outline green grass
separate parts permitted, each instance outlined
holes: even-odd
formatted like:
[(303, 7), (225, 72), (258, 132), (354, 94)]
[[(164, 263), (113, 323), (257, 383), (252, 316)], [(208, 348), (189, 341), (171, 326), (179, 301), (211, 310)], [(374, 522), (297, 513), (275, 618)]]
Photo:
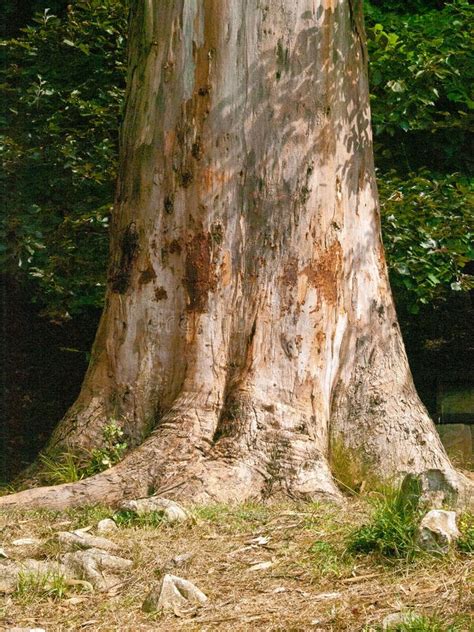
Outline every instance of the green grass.
[(336, 482), (342, 491), (356, 496), (378, 488), (380, 485), (380, 479), (374, 475), (375, 469), (364, 454), (360, 453), (355, 450), (347, 448), (342, 441), (336, 439), (332, 441), (329, 460), (332, 474)]
[(19, 573), (16, 595), (22, 602), (29, 601), (33, 601), (38, 598), (61, 599), (67, 595), (67, 586), (65, 578), (59, 573), (43, 573), (31, 571), (25, 571)]
[(346, 558), (341, 551), (333, 545), (323, 540), (318, 540), (313, 543), (309, 550), (311, 558), (311, 563), (317, 577), (338, 578), (346, 574), (348, 566)]
[(257, 525), (263, 525), (270, 519), (271, 511), (267, 506), (250, 502), (235, 506), (219, 504), (195, 507), (192, 512), (195, 519), (199, 521), (203, 521), (210, 524), (219, 525), (229, 530), (234, 530), (238, 532), (252, 528)]
[(436, 616), (417, 616), (415, 615), (403, 623), (397, 624), (389, 628), (389, 632), (467, 632), (469, 623), (467, 618), (458, 618), (458, 621), (451, 623), (446, 623)]
[(371, 521), (351, 532), (347, 539), (347, 548), (350, 553), (367, 553), (376, 552), (385, 557), (394, 558), (412, 559), (419, 551), (416, 542), (416, 536), (418, 525), (422, 515), (419, 506), (419, 487), (416, 479), (412, 479), (398, 489), (386, 488), (384, 492), (374, 493), (369, 500), (373, 506), (373, 515)]
[(464, 513), (459, 517), (458, 525), (461, 535), (457, 542), (457, 546), (460, 551), (464, 553), (473, 554), (474, 552), (474, 514), (470, 513)]
[(80, 466), (77, 456), (68, 452), (57, 454), (41, 454), (39, 458), (42, 466), (42, 474), (48, 483), (55, 485), (65, 483), (76, 482), (84, 478), (84, 468)]
[(112, 518), (119, 527), (124, 527), (128, 528), (132, 527), (149, 528), (158, 528), (167, 524), (162, 511), (152, 511), (142, 515), (139, 515), (133, 511), (127, 510), (121, 510), (113, 514)]

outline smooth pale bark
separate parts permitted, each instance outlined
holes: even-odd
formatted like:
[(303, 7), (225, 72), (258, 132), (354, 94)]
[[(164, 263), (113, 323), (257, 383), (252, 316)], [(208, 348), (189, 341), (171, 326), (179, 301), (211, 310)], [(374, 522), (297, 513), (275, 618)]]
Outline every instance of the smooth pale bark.
[(77, 484), (31, 490), (0, 501), (0, 505), (25, 503), (53, 507), (99, 502), (119, 503), (122, 498), (157, 492), (194, 501), (239, 500), (282, 493), (300, 497), (339, 496), (327, 461), (333, 445), (343, 446), (348, 459), (357, 459), (382, 478), (406, 472), (430, 472), (429, 479), (456, 494), (462, 486), (415, 391), (393, 307), (382, 246), (373, 160), (361, 2), (354, 0), (244, 0), (142, 0), (132, 17), (127, 102), (122, 136), (121, 167), (114, 215), (107, 301), (80, 398), (55, 432), (51, 445), (74, 449), (100, 446), (104, 424), (117, 419), (136, 448), (116, 468)]

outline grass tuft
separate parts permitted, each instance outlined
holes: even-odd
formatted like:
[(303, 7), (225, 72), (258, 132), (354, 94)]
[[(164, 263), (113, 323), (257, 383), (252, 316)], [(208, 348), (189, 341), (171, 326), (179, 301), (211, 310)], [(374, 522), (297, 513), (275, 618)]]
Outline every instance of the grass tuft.
[(330, 456), (330, 463), (331, 471), (335, 480), (342, 492), (351, 495), (360, 495), (367, 492), (380, 488), (380, 479), (375, 477), (373, 473), (375, 469), (372, 464), (368, 461), (366, 456), (352, 449), (347, 448), (341, 440), (335, 440), (331, 443)]
[(68, 452), (56, 454), (41, 454), (39, 458), (42, 466), (42, 475), (46, 478), (47, 482), (54, 485), (80, 481), (84, 476), (84, 470), (80, 465), (77, 456)]
[(435, 616), (414, 616), (402, 623), (396, 624), (388, 628), (389, 632), (464, 632), (468, 629), (464, 626), (464, 622), (448, 624), (444, 622), (439, 618)]
[(113, 515), (113, 519), (118, 526), (128, 528), (134, 527), (147, 528), (156, 528), (161, 527), (166, 524), (163, 512), (161, 511), (156, 511), (148, 512), (142, 515), (139, 515), (133, 511), (127, 510), (120, 510)]
[(45, 573), (29, 571), (25, 571), (19, 573), (16, 595), (21, 601), (33, 601), (39, 598), (59, 599), (64, 598), (67, 594), (67, 585), (64, 576), (59, 573)]
[(384, 492), (373, 494), (370, 501), (373, 506), (374, 512), (370, 522), (356, 529), (349, 534), (347, 544), (349, 553), (364, 553), (377, 552), (386, 557), (412, 559), (419, 551), (415, 541), (416, 531), (422, 515), (419, 506), (419, 482), (415, 479), (409, 479), (408, 483), (397, 489), (386, 488)]
[(470, 554), (474, 553), (474, 514), (470, 513), (465, 513), (460, 516), (458, 525), (461, 535), (457, 542), (457, 547), (461, 552)]

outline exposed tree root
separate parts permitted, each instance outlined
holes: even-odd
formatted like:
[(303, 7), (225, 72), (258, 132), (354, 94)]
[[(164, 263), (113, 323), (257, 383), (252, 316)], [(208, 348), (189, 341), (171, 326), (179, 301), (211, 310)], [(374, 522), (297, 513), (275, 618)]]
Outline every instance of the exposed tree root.
[[(300, 420), (307, 420), (307, 415), (296, 408), (269, 406), (250, 398), (233, 408), (231, 423), (226, 420), (215, 405), (204, 404), (201, 398), (182, 394), (168, 413), (164, 415), (152, 435), (114, 467), (82, 481), (55, 486), (34, 488), (0, 498), (0, 509), (23, 508), (60, 509), (95, 504), (117, 507), (124, 500), (156, 494), (189, 503), (235, 502), (285, 496), (307, 500), (326, 498), (337, 500), (343, 498), (333, 479), (321, 442)], [(364, 395), (357, 408), (352, 405), (353, 419), (347, 426), (338, 418), (339, 435), (346, 451), (342, 457), (347, 461), (354, 461), (362, 455), (368, 455), (367, 472), (372, 478), (395, 480), (409, 472), (421, 474), (425, 492), (439, 496), (453, 504), (470, 504), (473, 484), (455, 471), (437, 438), (434, 426), (424, 410), (418, 405), (402, 410), (407, 425), (402, 425), (396, 420), (401, 411), (392, 398), (387, 400), (380, 425), (383, 429), (382, 435), (378, 434), (376, 418), (370, 421), (370, 431), (364, 421), (374, 414), (373, 408), (366, 409), (364, 401), (372, 401)], [(414, 390), (407, 399), (417, 401)], [(340, 401), (339, 416), (345, 408)], [(408, 427), (410, 431), (400, 433), (399, 429)], [(432, 445), (426, 446), (426, 439), (430, 437)]]
[[(112, 468), (82, 481), (54, 486), (34, 488), (0, 498), (0, 509), (37, 508), (60, 510), (72, 507), (101, 504), (117, 508), (124, 500), (156, 494), (189, 503), (238, 502), (284, 496), (308, 500), (321, 499), (340, 500), (342, 497), (333, 480), (326, 459), (316, 450), (305, 446), (305, 450), (290, 451), (279, 459), (274, 446), (263, 455), (260, 448), (253, 454), (215, 459), (210, 449), (207, 455), (187, 438), (177, 439), (175, 432), (156, 433), (127, 456), (123, 461)], [(443, 497), (454, 504), (464, 505), (472, 503), (472, 482), (450, 467), (414, 472), (421, 475), (425, 492)], [(217, 452), (222, 453), (222, 445)]]

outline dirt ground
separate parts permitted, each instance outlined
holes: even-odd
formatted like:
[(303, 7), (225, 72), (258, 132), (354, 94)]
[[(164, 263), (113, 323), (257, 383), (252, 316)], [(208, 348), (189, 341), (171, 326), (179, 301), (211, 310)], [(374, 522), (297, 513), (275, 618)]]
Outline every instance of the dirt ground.
[[(223, 506), (193, 507), (191, 522), (175, 525), (125, 524), (107, 536), (120, 546), (120, 555), (133, 561), (133, 568), (122, 575), (119, 583), (106, 593), (93, 592), (79, 585), (68, 586), (63, 596), (25, 590), (0, 597), (0, 626), (5, 630), (14, 627), (42, 627), (48, 632), (77, 630), (130, 632), (194, 630), (265, 631), (336, 631), (381, 630), (383, 618), (392, 613), (410, 611), (433, 618), (433, 627), (419, 630), (466, 632), (474, 628), (472, 592), (474, 563), (471, 555), (454, 553), (444, 557), (423, 556), (412, 562), (385, 560), (373, 554), (356, 556), (346, 551), (347, 533), (367, 519), (368, 507), (363, 500), (349, 500), (344, 507), (327, 504), (247, 504), (231, 508)], [(13, 560), (21, 555), (41, 559), (57, 557), (61, 552), (50, 542), (54, 532), (90, 526), (92, 535), (99, 520), (114, 514), (105, 508), (90, 508), (79, 511), (10, 513), (0, 515), (0, 545)], [(145, 596), (166, 572), (188, 579), (197, 585), (209, 598), (205, 606), (176, 614), (148, 615), (141, 608)], [(27, 537), (43, 540), (33, 553), (29, 551), (20, 554), (12, 541)], [(177, 565), (173, 557), (189, 553), (187, 561)]]

